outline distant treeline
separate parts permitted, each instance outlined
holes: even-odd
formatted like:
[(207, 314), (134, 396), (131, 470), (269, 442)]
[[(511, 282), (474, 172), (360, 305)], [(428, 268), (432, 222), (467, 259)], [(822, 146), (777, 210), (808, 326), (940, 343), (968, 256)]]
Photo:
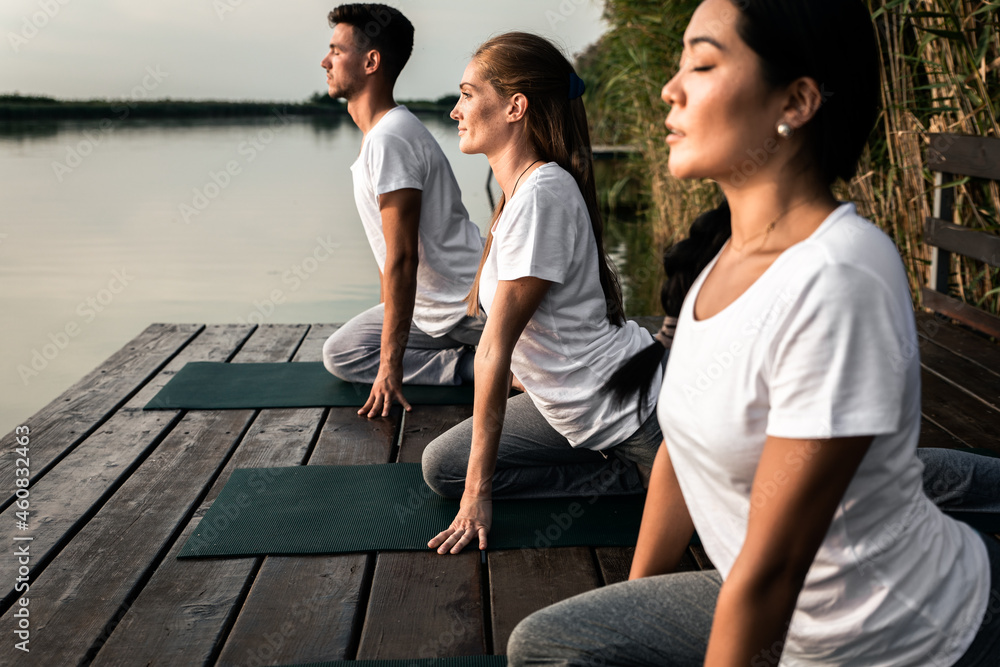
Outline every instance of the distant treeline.
[[(0, 121), (37, 120), (93, 120), (223, 118), (259, 117), (270, 115), (279, 108), (283, 114), (311, 116), (346, 114), (346, 104), (323, 93), (316, 93), (304, 102), (216, 101), (196, 100), (93, 100), (75, 101), (59, 100), (51, 97), (14, 94), (0, 95)], [(458, 97), (449, 95), (435, 100), (400, 101), (414, 112), (450, 112)]]

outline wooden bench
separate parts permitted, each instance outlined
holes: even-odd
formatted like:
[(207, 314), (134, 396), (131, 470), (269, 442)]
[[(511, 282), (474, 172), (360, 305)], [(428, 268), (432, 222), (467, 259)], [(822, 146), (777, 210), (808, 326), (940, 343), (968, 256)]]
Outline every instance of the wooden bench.
[(923, 305), (928, 308), (994, 337), (1000, 338), (1000, 318), (949, 295), (951, 254), (955, 253), (981, 261), (993, 267), (1000, 267), (1000, 236), (972, 230), (965, 226), (954, 224), (954, 179), (966, 176), (1000, 181), (1000, 138), (969, 136), (950, 134), (931, 134), (927, 160), (929, 169), (935, 173), (935, 185), (933, 215), (925, 220), (924, 243), (932, 247), (930, 285), (923, 288), (921, 293)]
[[(236, 467), (415, 462), (429, 440), (470, 414), (470, 406), (419, 406), (405, 416), (397, 408), (387, 419), (359, 419), (353, 408), (204, 411), (142, 411), (142, 406), (188, 361), (269, 362), (319, 361), (323, 343), (334, 325), (153, 325), (24, 424), (30, 426), (31, 508), (27, 531), (16, 530), (14, 433), (3, 438), (6, 454), (0, 458), (0, 620), (6, 639), (0, 643), (0, 665), (279, 665), (339, 659), (405, 658), (503, 653), (512, 627), (532, 611), (575, 594), (626, 578), (633, 549), (579, 547), (489, 552), (484, 565), (475, 551), (446, 557), (424, 552), (179, 560), (175, 556)], [(926, 313), (919, 315), (924, 391), (922, 445), (996, 448), (1000, 424), (1000, 346)], [(30, 537), (30, 655), (15, 649), (17, 558), (14, 537)], [(712, 566), (702, 549), (691, 549), (681, 568), (703, 570)], [(648, 329), (659, 329), (660, 318), (639, 318)]]

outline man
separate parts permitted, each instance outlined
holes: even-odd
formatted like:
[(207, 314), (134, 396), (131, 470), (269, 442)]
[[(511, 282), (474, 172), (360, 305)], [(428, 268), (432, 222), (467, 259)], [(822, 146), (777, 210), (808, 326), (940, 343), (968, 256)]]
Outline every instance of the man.
[(329, 13), (329, 21), (334, 30), (328, 55), (322, 60), (331, 97), (346, 99), (349, 114), (364, 134), (360, 155), (351, 167), (357, 207), (380, 271), (381, 303), (351, 320), (330, 337), (323, 348), (324, 365), (333, 374), (347, 381), (373, 383), (371, 394), (359, 413), (370, 417), (387, 416), (394, 400), (411, 409), (402, 392), (403, 383), (450, 385), (472, 380), (473, 348), (482, 333), (483, 319), (467, 316), (465, 300), (474, 280), (483, 247), (478, 228), (469, 220), (456, 179), (440, 146), (414, 115), (394, 102), (393, 87), (413, 48), (413, 26), (397, 9), (379, 4), (345, 4)]

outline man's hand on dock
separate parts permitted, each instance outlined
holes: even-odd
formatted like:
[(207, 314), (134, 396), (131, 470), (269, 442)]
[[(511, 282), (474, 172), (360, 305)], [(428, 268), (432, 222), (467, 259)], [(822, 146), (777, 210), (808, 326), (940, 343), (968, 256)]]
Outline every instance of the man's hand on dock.
[(412, 408), (402, 393), (402, 367), (395, 372), (389, 370), (383, 371), (385, 364), (382, 365), (373, 385), (369, 398), (362, 408), (358, 411), (358, 415), (365, 415), (369, 418), (388, 417), (393, 402), (399, 402), (408, 413)]

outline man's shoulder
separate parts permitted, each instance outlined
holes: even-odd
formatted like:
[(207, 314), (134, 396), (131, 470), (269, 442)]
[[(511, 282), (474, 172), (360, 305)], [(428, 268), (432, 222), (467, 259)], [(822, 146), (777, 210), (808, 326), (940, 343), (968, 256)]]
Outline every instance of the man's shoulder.
[(378, 137), (396, 137), (408, 140), (433, 140), (433, 136), (422, 122), (404, 106), (400, 105), (390, 110), (372, 130), (369, 134)]

